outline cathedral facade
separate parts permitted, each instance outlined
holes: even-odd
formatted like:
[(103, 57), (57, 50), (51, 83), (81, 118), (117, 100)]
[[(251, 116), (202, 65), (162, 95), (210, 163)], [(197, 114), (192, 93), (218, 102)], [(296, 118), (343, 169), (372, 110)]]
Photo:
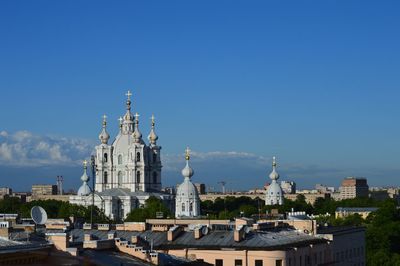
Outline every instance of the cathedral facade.
[[(150, 132), (148, 136), (148, 144), (145, 143), (139, 128), (139, 115), (131, 113), (131, 94), (128, 90), (126, 104), (126, 111), (123, 117), (119, 117), (119, 131), (114, 141), (109, 144), (110, 136), (107, 130), (106, 115), (103, 116), (102, 130), (99, 136), (100, 144), (95, 147), (95, 188), (94, 193), (95, 201), (95, 205), (105, 212), (106, 215), (112, 219), (124, 219), (131, 210), (144, 204), (145, 200), (151, 196), (155, 196), (163, 200), (169, 206), (173, 209), (174, 202), (173, 195), (162, 193), (161, 172), (162, 166), (160, 153), (161, 147), (157, 145), (158, 137), (155, 132), (155, 123), (154, 116), (152, 116)], [(84, 167), (84, 174), (81, 179), (84, 182), (78, 192), (78, 196), (70, 196), (70, 202), (76, 204), (87, 206), (91, 205), (92, 199), (92, 190), (88, 191), (87, 185), (86, 164)]]

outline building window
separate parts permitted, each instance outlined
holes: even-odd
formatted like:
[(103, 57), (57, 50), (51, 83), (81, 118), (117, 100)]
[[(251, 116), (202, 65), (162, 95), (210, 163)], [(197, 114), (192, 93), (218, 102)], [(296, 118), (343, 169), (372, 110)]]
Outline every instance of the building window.
[(104, 162), (107, 162), (108, 160), (108, 154), (106, 153), (104, 153)]
[(157, 172), (153, 172), (153, 183), (156, 184), (157, 182)]
[(242, 260), (239, 259), (235, 259), (235, 261), (234, 265), (237, 266), (242, 266), (243, 264), (242, 265)]
[(140, 171), (137, 171), (136, 174), (136, 182), (139, 183), (141, 182), (141, 175)]
[(185, 203), (182, 203), (182, 212), (185, 212)]
[(104, 172), (104, 183), (107, 184), (108, 182), (108, 172)]
[(122, 185), (122, 173), (120, 170), (118, 173), (118, 184), (119, 186)]
[(140, 162), (140, 156), (141, 156), (140, 152), (137, 152), (136, 155), (136, 161), (139, 162)]
[(193, 204), (194, 203), (190, 202), (189, 209), (190, 212), (193, 212)]
[(155, 163), (157, 160), (157, 154), (154, 153), (153, 156), (153, 162)]
[(263, 260), (255, 260), (255, 266), (263, 266)]
[(223, 260), (221, 259), (216, 259), (215, 262), (215, 266), (223, 266)]
[(122, 154), (118, 155), (118, 164), (122, 164), (122, 155), (120, 155)]
[(281, 260), (276, 260), (275, 265), (278, 266), (282, 266), (282, 260), (280, 259)]

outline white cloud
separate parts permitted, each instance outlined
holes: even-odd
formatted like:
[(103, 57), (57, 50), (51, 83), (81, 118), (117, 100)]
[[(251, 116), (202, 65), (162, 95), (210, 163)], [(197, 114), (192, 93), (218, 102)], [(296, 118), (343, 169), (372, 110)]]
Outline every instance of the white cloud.
[(0, 131), (0, 165), (15, 166), (52, 166), (61, 165), (63, 166), (80, 164), (80, 161), (84, 158), (90, 155), (94, 147), (90, 141), (79, 139), (51, 136), (42, 136), (34, 134), (28, 131), (20, 131), (13, 133), (9, 133), (5, 131)]

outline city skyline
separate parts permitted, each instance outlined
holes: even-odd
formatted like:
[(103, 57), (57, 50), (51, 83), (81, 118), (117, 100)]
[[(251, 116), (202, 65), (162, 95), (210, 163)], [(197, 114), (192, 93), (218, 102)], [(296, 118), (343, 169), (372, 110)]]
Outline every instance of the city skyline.
[(140, 129), (145, 137), (150, 131), (150, 115), (155, 114), (160, 144), (163, 148), (163, 185), (173, 185), (181, 181), (180, 170), (184, 164), (183, 149), (189, 145), (193, 151), (193, 167), (196, 172), (193, 182), (217, 185), (216, 180), (227, 179), (233, 189), (242, 188), (244, 179), (248, 190), (268, 182), (272, 156), (277, 156), (280, 180), (295, 181), (299, 188), (311, 187), (315, 183), (339, 186), (341, 179), (350, 176), (366, 176), (370, 185), (398, 185), (400, 145), (398, 138), (400, 126), (395, 120), (399, 115), (398, 99), (399, 37), (393, 34), (400, 22), (393, 7), (399, 6), (394, 2), (382, 3), (378, 6), (371, 2), (355, 3), (323, 3), (285, 7), (281, 4), (256, 2), (251, 5), (206, 2), (202, 4), (162, 3), (156, 9), (149, 4), (124, 2), (112, 7), (103, 2), (93, 6), (91, 2), (80, 3), (78, 11), (72, 3), (51, 3), (9, 2), (0, 4), (0, 32), (5, 40), (0, 51), (1, 90), (0, 139), (0, 182), (13, 188), (28, 190), (33, 183), (54, 183), (57, 175), (65, 175), (65, 188), (77, 188), (80, 183), (81, 163), (91, 153), (101, 129), (101, 115), (107, 114), (111, 139), (115, 137), (118, 127), (118, 117), (124, 113), (124, 95), (129, 88), (133, 93), (133, 111), (140, 114)]

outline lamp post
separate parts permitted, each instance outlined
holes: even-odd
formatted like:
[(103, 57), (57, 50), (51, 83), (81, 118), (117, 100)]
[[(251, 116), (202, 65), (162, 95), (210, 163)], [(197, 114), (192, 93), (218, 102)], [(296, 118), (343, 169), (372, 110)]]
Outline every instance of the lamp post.
[(95, 156), (93, 155), (91, 156), (91, 160), (92, 178), (92, 197), (91, 214), (91, 226), (93, 229), (93, 220), (94, 206), (94, 202), (95, 184), (95, 172), (96, 168), (95, 161)]

